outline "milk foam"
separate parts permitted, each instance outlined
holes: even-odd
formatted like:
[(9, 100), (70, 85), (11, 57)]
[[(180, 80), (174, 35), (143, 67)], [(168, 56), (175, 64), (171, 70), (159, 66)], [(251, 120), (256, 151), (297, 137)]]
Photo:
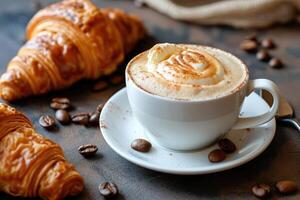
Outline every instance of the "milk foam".
[(140, 88), (150, 93), (175, 99), (190, 100), (203, 100), (216, 98), (227, 94), (233, 92), (248, 80), (248, 73), (247, 68), (239, 59), (228, 53), (218, 49), (197, 45), (174, 44), (165, 43), (156, 45), (149, 50), (142, 53), (135, 57), (128, 65), (126, 71), (129, 79), (133, 81)]

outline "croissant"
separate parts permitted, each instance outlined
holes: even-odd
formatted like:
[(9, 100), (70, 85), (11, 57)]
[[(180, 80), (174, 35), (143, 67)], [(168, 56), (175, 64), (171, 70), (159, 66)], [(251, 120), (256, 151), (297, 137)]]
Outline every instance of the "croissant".
[(68, 163), (65, 159), (62, 150), (60, 146), (38, 134), (34, 129), (29, 119), (15, 109), (6, 105), (1, 103), (0, 106), (0, 190), (14, 196), (31, 197), (41, 197), (42, 199), (53, 200), (58, 200), (70, 195), (75, 195), (83, 190), (83, 180), (79, 173), (75, 170), (74, 166)]
[(99, 9), (89, 0), (66, 0), (61, 2), (51, 5), (40, 11), (32, 18), (27, 27), (26, 36), (28, 40), (8, 65), (7, 70), (0, 78), (0, 94), (1, 98), (7, 101), (11, 101), (34, 95), (38, 95), (67, 87), (82, 79), (96, 79), (101, 76), (110, 74), (116, 70), (118, 65), (124, 60), (124, 56), (133, 49), (136, 44), (145, 34), (145, 29), (139, 18), (135, 16), (127, 14), (118, 9)]

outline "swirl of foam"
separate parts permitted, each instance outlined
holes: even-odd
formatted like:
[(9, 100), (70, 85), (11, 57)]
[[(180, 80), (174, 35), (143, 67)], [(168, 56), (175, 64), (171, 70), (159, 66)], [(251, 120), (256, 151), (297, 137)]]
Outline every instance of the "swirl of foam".
[(224, 80), (225, 71), (223, 66), (221, 64), (216, 58), (200, 49), (191, 48), (188, 46), (183, 46), (172, 44), (159, 44), (150, 49), (148, 56), (147, 68), (149, 72), (160, 78), (168, 81), (172, 83), (177, 85), (196, 86), (208, 86), (217, 84)]

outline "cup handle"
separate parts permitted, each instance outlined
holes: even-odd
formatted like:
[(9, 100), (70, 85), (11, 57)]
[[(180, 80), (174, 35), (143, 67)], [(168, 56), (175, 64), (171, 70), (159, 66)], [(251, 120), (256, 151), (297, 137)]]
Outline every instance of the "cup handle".
[(265, 123), (269, 121), (276, 115), (279, 105), (279, 98), (280, 100), (279, 94), (279, 90), (276, 84), (273, 82), (269, 80), (265, 79), (257, 79), (253, 80), (250, 80), (248, 84), (248, 88), (247, 95), (248, 95), (254, 91), (254, 89), (263, 89), (269, 91), (273, 98), (273, 104), (269, 111), (261, 115), (252, 117), (248, 117), (242, 118), (244, 117), (239, 117), (236, 123), (232, 128), (233, 129), (241, 129), (254, 127)]

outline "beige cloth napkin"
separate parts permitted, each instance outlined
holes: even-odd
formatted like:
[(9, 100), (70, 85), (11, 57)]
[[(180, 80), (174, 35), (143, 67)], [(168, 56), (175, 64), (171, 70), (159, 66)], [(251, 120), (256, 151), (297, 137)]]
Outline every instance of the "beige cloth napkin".
[(269, 26), (276, 23), (284, 23), (297, 18), (300, 12), (300, 0), (222, 0), (224, 1), (216, 0), (138, 0), (157, 10), (175, 19), (189, 21), (201, 24), (219, 24), (228, 25), (240, 28), (261, 28)]

